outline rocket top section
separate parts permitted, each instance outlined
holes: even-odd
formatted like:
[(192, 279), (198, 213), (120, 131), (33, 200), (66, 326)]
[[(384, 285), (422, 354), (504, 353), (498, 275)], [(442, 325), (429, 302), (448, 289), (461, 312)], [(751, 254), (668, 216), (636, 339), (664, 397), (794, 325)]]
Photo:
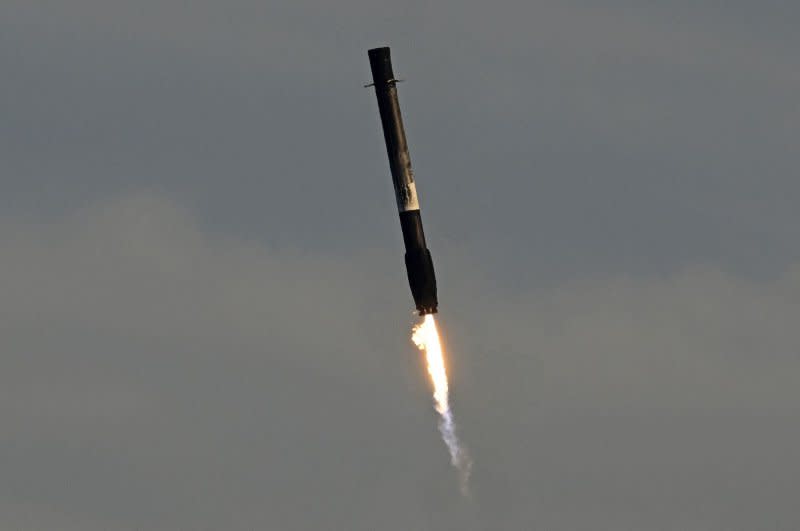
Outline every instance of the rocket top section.
[(370, 49), (368, 52), (384, 135), (396, 197), (399, 212), (419, 210), (419, 205), (411, 165), (409, 152), (401, 116), (394, 75), (391, 62), (390, 51), (388, 47)]

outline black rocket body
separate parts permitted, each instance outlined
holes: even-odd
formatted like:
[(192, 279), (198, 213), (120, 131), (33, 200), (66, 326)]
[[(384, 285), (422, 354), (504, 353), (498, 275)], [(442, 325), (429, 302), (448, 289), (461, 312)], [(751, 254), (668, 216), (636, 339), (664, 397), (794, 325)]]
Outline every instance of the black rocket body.
[(413, 173), (399, 106), (396, 84), (391, 62), (389, 47), (370, 49), (368, 53), (390, 167), (396, 197), (405, 249), (405, 260), (408, 279), (416, 307), (420, 315), (430, 314), (438, 311), (437, 293), (435, 275), (431, 255), (426, 245)]

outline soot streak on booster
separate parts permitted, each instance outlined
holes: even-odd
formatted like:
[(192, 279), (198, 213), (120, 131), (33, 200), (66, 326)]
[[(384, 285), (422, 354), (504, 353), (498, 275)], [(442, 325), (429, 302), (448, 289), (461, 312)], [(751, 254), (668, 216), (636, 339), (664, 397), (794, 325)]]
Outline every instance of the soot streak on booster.
[(430, 314), (438, 311), (437, 293), (435, 275), (431, 255), (426, 245), (413, 173), (399, 106), (396, 84), (391, 62), (390, 51), (388, 47), (369, 49), (368, 53), (390, 166), (399, 213), (405, 249), (405, 260), (408, 279), (416, 307), (420, 315)]

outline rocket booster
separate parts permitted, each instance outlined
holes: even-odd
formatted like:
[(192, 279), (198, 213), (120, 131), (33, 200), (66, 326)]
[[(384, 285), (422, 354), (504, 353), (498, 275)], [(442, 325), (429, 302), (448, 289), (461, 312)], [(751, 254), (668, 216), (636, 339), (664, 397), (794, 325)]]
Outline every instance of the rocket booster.
[(369, 49), (368, 53), (390, 166), (405, 247), (405, 260), (408, 279), (416, 307), (420, 315), (436, 313), (438, 309), (437, 293), (435, 275), (431, 255), (426, 245), (413, 173), (399, 106), (395, 79), (391, 62), (390, 51), (388, 47)]

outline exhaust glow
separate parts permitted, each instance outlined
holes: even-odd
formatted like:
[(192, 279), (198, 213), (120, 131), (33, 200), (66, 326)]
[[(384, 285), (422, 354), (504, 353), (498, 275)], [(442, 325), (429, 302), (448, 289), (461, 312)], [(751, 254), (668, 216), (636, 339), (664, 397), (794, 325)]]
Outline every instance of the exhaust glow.
[(449, 405), (448, 388), (448, 383), (442, 348), (434, 315), (426, 314), (422, 323), (413, 327), (412, 340), (417, 346), (426, 355), (427, 367), (433, 386), (434, 407), (439, 415), (439, 429), (450, 455), (451, 463), (459, 472), (460, 485), (462, 494), (468, 495), (468, 485), (472, 462), (465, 447), (461, 445), (456, 434), (456, 428), (452, 412)]

